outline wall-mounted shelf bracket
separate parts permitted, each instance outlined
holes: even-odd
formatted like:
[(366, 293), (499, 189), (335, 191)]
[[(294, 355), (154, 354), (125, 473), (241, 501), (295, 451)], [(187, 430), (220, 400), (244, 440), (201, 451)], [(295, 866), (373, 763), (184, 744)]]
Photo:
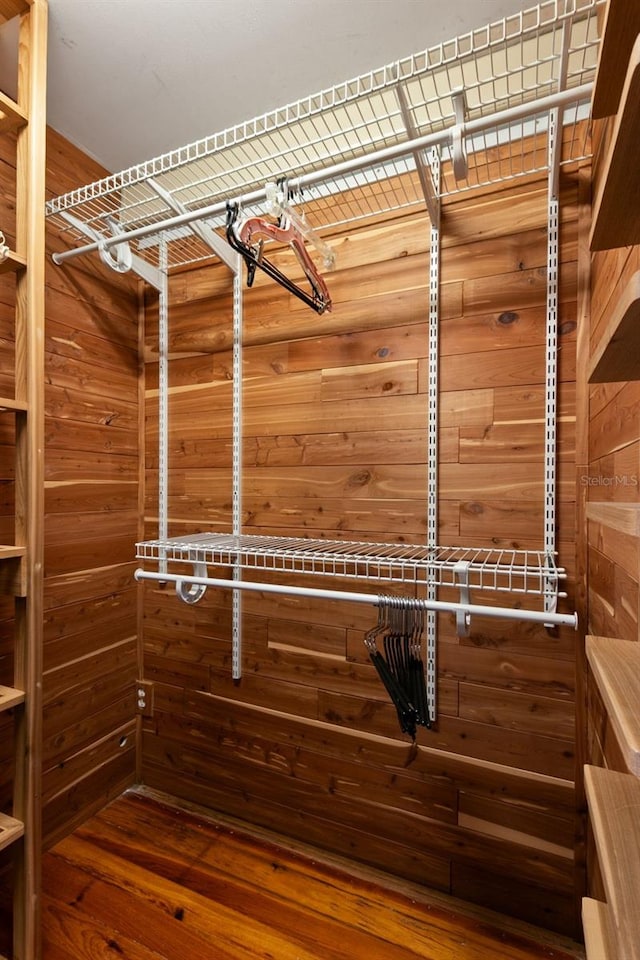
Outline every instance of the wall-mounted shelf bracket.
[(465, 609), (469, 604), (470, 600), (469, 587), (469, 567), (470, 565), (468, 561), (458, 561), (454, 566), (454, 573), (458, 582), (460, 595), (460, 608), (456, 612), (456, 624), (457, 636), (460, 638), (467, 637), (470, 632), (470, 615)]
[[(235, 275), (241, 268), (241, 259), (239, 254), (233, 252), (228, 243), (221, 239), (209, 225), (203, 220), (193, 220), (187, 225)], [(154, 178), (148, 178), (147, 183), (167, 205), (173, 211), (178, 214), (187, 214), (187, 208), (168, 191), (163, 188)]]
[[(162, 283), (160, 272), (154, 266), (132, 251), (129, 242), (125, 239), (121, 242), (114, 245), (105, 243), (106, 238), (88, 224), (66, 211), (61, 211), (61, 217), (77, 230), (90, 239), (97, 242), (99, 257), (104, 264), (117, 272), (122, 273), (131, 270), (157, 290), (161, 289)], [(109, 221), (112, 237), (123, 234), (122, 228), (112, 216)], [(54, 263), (58, 265), (63, 262), (60, 255), (53, 253), (52, 258)]]
[[(434, 227), (439, 229), (440, 221), (440, 209), (439, 186), (435, 181), (432, 166), (426, 159), (424, 151), (415, 150), (412, 154), (416, 166), (416, 170), (424, 197), (431, 223)], [(403, 122), (408, 136), (410, 140), (415, 140), (418, 135), (411, 113), (411, 109), (405, 88), (401, 83), (395, 87), (395, 92), (398, 102)]]
[(467, 119), (467, 105), (465, 91), (461, 89), (452, 93), (452, 101), (455, 118), (455, 124), (451, 131), (452, 154), (453, 170), (456, 182), (466, 181), (468, 174), (468, 166), (465, 141), (465, 123)]

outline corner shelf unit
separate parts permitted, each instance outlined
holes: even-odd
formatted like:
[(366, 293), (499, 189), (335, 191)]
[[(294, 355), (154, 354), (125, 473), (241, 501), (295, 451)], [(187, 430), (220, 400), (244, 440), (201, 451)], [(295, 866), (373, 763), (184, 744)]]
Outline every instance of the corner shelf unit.
[(594, 201), (590, 246), (594, 251), (624, 247), (640, 243), (640, 181), (635, 168), (635, 158), (640, 137), (640, 35), (638, 35), (631, 51), (611, 141), (602, 171), (601, 184)]
[[(638, 898), (640, 884), (640, 779), (629, 774), (587, 765), (585, 769), (585, 785), (591, 822), (596, 843), (606, 900), (594, 911), (593, 902), (587, 902), (584, 912), (590, 928), (586, 941), (588, 960), (640, 960), (640, 908)], [(603, 952), (595, 952), (596, 945)]]
[(588, 378), (590, 383), (616, 382), (640, 379), (640, 271), (636, 271), (631, 277), (611, 313), (596, 350), (590, 361)]
[(594, 89), (591, 114), (594, 120), (610, 116), (617, 112), (621, 94), (625, 80), (626, 69), (636, 36), (640, 33), (640, 4), (627, 0), (608, 0), (604, 19), (598, 66)]
[(44, 321), (46, 102), (47, 0), (0, 0), (0, 24), (18, 17), (17, 100), (0, 93), (0, 136), (10, 135), (15, 146), (15, 230), (0, 221), (0, 229), (15, 234), (15, 249), (10, 249), (0, 265), (0, 274), (15, 273), (15, 349), (14, 396), (0, 398), (0, 415), (15, 418), (14, 543), (0, 545), (0, 593), (14, 597), (13, 686), (0, 686), (0, 714), (3, 718), (3, 732), (13, 728), (13, 809), (0, 815), (0, 849), (9, 851), (13, 862), (12, 889), (12, 960), (37, 960), (41, 956), (39, 927), (41, 834), (40, 807), (42, 632), (43, 628), (42, 585), (44, 490)]
[(585, 766), (585, 786), (592, 832), (595, 840), (599, 869), (602, 878), (606, 903), (589, 898), (583, 899), (583, 922), (587, 960), (640, 960), (640, 915), (637, 892), (640, 887), (640, 716), (637, 709), (640, 698), (640, 642), (607, 637), (587, 636), (586, 653), (592, 675), (606, 711), (606, 722), (613, 732), (620, 765), (624, 770), (593, 766)]

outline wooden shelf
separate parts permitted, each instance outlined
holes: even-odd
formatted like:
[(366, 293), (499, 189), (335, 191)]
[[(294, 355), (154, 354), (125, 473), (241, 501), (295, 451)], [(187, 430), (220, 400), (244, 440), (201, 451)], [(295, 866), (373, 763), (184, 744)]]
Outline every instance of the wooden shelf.
[(10, 251), (6, 259), (0, 262), (0, 274), (15, 272), (26, 267), (26, 259), (13, 251)]
[(594, 383), (640, 380), (640, 271), (635, 271), (610, 317), (601, 338), (600, 343), (589, 364), (589, 382)]
[(0, 560), (19, 558), (24, 557), (26, 553), (26, 548), (12, 545), (0, 545)]
[(640, 888), (640, 780), (628, 774), (586, 765), (585, 770), (585, 785), (590, 815), (606, 897), (615, 949), (613, 956), (619, 960), (640, 960), (640, 900), (637, 895)]
[(6, 132), (13, 129), (16, 129), (27, 124), (28, 120), (27, 116), (17, 103), (0, 91), (0, 132)]
[(624, 84), (626, 69), (636, 37), (640, 31), (640, 4), (626, 0), (608, 0), (603, 27), (599, 58), (592, 102), (592, 118), (602, 118), (616, 114)]
[(640, 537), (640, 503), (625, 503), (605, 501), (589, 501), (586, 507), (586, 513), (587, 519), (601, 524), (607, 527), (629, 535), (633, 537)]
[(31, 0), (0, 0), (0, 24), (5, 22), (22, 13), (26, 12), (29, 8)]
[(582, 903), (582, 920), (587, 960), (616, 960), (615, 945), (610, 925), (608, 905), (599, 901), (584, 897)]
[(25, 696), (24, 692), (15, 688), (0, 685), (0, 712), (6, 711), (24, 702)]
[(586, 641), (587, 658), (630, 773), (640, 778), (640, 642), (589, 636)]
[(640, 35), (636, 40), (632, 50), (610, 148), (602, 173), (601, 186), (594, 204), (593, 219), (590, 242), (592, 250), (610, 249), (637, 244), (640, 240), (640, 178), (637, 162), (637, 147), (640, 142)]
[(0, 850), (4, 849), (24, 835), (24, 826), (22, 822), (14, 818), (0, 813)]
[(28, 406), (26, 402), (16, 400), (10, 398), (0, 397), (0, 412), (4, 411), (15, 412), (27, 412)]

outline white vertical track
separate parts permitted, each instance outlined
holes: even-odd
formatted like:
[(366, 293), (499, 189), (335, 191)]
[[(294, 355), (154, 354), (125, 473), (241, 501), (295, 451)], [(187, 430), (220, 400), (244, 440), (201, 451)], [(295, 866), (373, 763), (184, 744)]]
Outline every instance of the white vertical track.
[[(434, 148), (428, 155), (437, 206), (437, 222), (431, 222), (430, 235), (429, 316), (428, 347), (428, 452), (427, 475), (427, 546), (431, 549), (436, 549), (438, 540), (438, 428), (439, 424), (438, 405), (439, 378), (438, 373), (439, 333), (440, 217), (441, 162), (438, 148)], [(426, 685), (430, 719), (435, 723), (436, 715), (436, 673), (437, 613), (432, 609), (427, 611), (426, 622)], [(437, 599), (437, 585), (429, 576), (427, 587), (427, 597), (430, 602)]]
[[(233, 299), (233, 404), (232, 473), (232, 520), (233, 536), (241, 535), (242, 518), (242, 343), (242, 272), (240, 264), (234, 274)], [(240, 680), (242, 672), (242, 595), (240, 590), (233, 591), (232, 608), (232, 676), (234, 680)], [(233, 580), (242, 579), (242, 567), (236, 564), (233, 569)]]
[[(545, 410), (544, 545), (545, 554), (549, 556), (555, 552), (556, 540), (556, 429), (557, 405), (557, 325), (558, 321), (559, 227), (559, 199), (557, 193), (557, 170), (558, 160), (556, 138), (558, 131), (559, 112), (557, 108), (549, 114), (548, 147), (549, 164), (548, 183), (548, 239), (547, 264), (546, 371)], [(545, 585), (545, 610), (555, 610), (554, 584), (548, 581)]]
[[(159, 427), (158, 451), (159, 463), (158, 496), (158, 536), (162, 539), (168, 538), (168, 251), (164, 232), (159, 239), (159, 273), (160, 277), (159, 298), (159, 382), (158, 405)], [(167, 572), (166, 555), (160, 559), (159, 570), (162, 574)]]

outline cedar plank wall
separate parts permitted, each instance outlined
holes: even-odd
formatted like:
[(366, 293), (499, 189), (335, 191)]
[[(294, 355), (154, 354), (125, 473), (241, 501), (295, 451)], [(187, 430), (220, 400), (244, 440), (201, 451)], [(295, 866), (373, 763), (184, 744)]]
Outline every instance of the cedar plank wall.
[[(195, 608), (179, 602), (172, 590), (144, 585), (144, 677), (154, 685), (154, 709), (144, 720), (143, 780), (153, 787), (554, 929), (575, 932), (573, 902), (574, 632), (476, 620), (470, 638), (458, 640), (450, 618), (440, 620), (438, 729), (420, 732), (417, 751), (399, 732), (395, 714), (366, 656), (362, 637), (376, 618), (372, 607), (245, 593), (243, 678), (237, 686), (231, 681), (230, 594), (211, 590)], [(428, 223), (423, 215), (349, 229), (333, 237), (338, 269), (326, 278), (334, 300), (334, 313), (319, 317), (261, 274), (245, 294), (243, 531), (251, 533), (425, 543), (426, 491)], [(444, 544), (542, 546), (546, 182), (538, 180), (448, 203), (444, 209), (442, 258), (440, 540)], [(225, 269), (215, 265), (174, 275), (170, 290), (170, 535), (231, 528), (231, 284)], [(577, 228), (577, 179), (566, 175), (563, 179), (561, 244), (559, 537), (562, 563), (573, 570), (575, 533), (574, 415)], [(146, 312), (147, 386), (146, 537), (157, 536), (157, 305), (149, 294)]]
[[(587, 496), (594, 514), (587, 524), (589, 566), (588, 570), (589, 632), (596, 636), (621, 638), (637, 642), (640, 611), (640, 541), (632, 522), (607, 523), (607, 506), (618, 503), (625, 506), (640, 504), (640, 380), (626, 382), (611, 382), (591, 385), (589, 392), (589, 460)], [(640, 270), (640, 245), (592, 253), (591, 325), (589, 351), (594, 354), (611, 312), (634, 272)], [(597, 687), (589, 674), (588, 681), (588, 762), (624, 772), (628, 770)], [(614, 117), (594, 123), (594, 141), (596, 145), (593, 193), (597, 192), (599, 172), (607, 152), (614, 121)]]
[[(138, 521), (138, 398), (137, 287), (101, 265), (94, 257), (62, 267), (46, 262), (45, 512), (43, 808), (45, 840), (51, 843), (132, 782), (135, 770), (136, 597), (132, 559)], [(105, 171), (51, 130), (48, 138), (47, 196), (54, 196), (102, 175)], [(2, 392), (12, 396), (13, 276), (0, 277)], [(12, 462), (10, 418), (2, 417), (2, 527), (12, 509)], [(0, 683), (11, 682), (12, 600), (1, 598)], [(0, 224), (10, 243), (14, 238), (14, 206), (8, 207), (14, 152), (2, 153), (3, 215)], [(1, 770), (3, 806), (11, 800), (3, 748)], [(47, 253), (66, 246), (48, 230)], [(11, 744), (0, 732), (0, 742)]]
[[(0, 413), (0, 485), (1, 495), (0, 518), (0, 543), (14, 543), (14, 509), (15, 419), (12, 414)], [(12, 272), (0, 275), (0, 396), (14, 397), (14, 308), (15, 278)], [(15, 157), (16, 151), (15, 138), (5, 134), (0, 139), (0, 226), (10, 247), (15, 248)], [(0, 715), (0, 811), (10, 813), (12, 804), (13, 756), (13, 718), (6, 713)], [(14, 666), (13, 655), (14, 645), (13, 598), (0, 594), (0, 684), (12, 686), (14, 681)]]
[[(94, 254), (58, 267), (48, 260), (46, 280), (45, 505), (43, 818), (45, 842), (52, 843), (135, 780), (135, 682), (138, 671), (136, 596), (132, 561), (139, 520), (138, 329), (138, 288), (134, 277), (124, 277), (105, 267)], [(47, 167), (49, 195), (56, 195), (103, 176), (105, 171), (53, 132), (49, 135)], [(67, 249), (68, 244), (48, 230), (48, 251)]]

